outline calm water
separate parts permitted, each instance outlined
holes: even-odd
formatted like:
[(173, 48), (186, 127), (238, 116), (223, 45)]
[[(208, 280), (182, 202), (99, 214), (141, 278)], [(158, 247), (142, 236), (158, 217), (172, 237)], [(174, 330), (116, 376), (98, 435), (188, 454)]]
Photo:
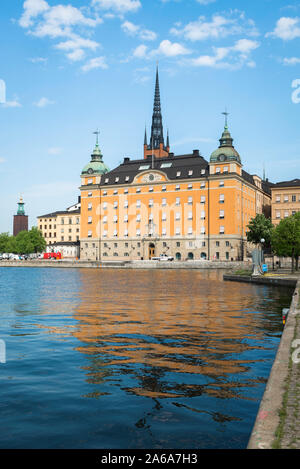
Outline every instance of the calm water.
[(121, 270), (0, 268), (0, 339), (5, 340), (7, 355), (5, 364), (0, 364), (0, 411), (1, 419), (0, 448), (182, 448), (246, 448), (282, 332), (281, 309), (290, 305), (292, 291), (288, 289), (222, 282), (222, 271), (141, 271)]

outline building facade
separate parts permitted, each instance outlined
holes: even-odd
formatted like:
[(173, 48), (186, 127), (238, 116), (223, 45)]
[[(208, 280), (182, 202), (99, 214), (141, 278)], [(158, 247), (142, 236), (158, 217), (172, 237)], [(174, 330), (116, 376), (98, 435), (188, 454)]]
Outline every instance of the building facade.
[(194, 259), (243, 260), (247, 254), (246, 232), (249, 221), (258, 213), (270, 214), (271, 200), (270, 184), (258, 176), (249, 174), (243, 170), (241, 159), (233, 144), (226, 117), (225, 124), (218, 149), (212, 153), (209, 162), (196, 149), (191, 154), (175, 155), (170, 152), (169, 135), (165, 144), (163, 135), (158, 74), (157, 70), (151, 134), (149, 145), (145, 134), (143, 159), (135, 160), (127, 158), (116, 168), (110, 171), (104, 163), (97, 139), (96, 147), (89, 164), (85, 166), (81, 174), (81, 234), (80, 257), (87, 260), (129, 260), (148, 259), (164, 254), (179, 260)]
[(24, 204), (22, 197), (20, 197), (20, 199), (18, 203), (18, 210), (16, 215), (14, 215), (13, 224), (13, 236), (17, 236), (18, 233), (22, 231), (28, 231), (28, 217), (25, 213)]
[(80, 231), (81, 205), (80, 197), (78, 202), (70, 207), (63, 211), (58, 211), (39, 216), (37, 219), (37, 227), (41, 232), (47, 244), (47, 252), (61, 252), (65, 251), (65, 257), (79, 257)]
[(300, 179), (293, 179), (295, 180), (281, 182), (272, 185), (271, 189), (272, 197), (272, 223), (276, 225), (283, 219), (295, 214), (295, 213), (300, 211)]

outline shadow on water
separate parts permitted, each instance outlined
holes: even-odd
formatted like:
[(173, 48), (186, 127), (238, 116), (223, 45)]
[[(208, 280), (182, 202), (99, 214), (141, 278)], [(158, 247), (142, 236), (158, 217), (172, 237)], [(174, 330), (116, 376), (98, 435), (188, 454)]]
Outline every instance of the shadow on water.
[(0, 447), (105, 448), (242, 448), (246, 447), (282, 332), (281, 309), (290, 305), (292, 290), (287, 289), (228, 282), (222, 282), (222, 271), (156, 270), (33, 269), (0, 269), (0, 287), (4, 294), (0, 309), (1, 335), (7, 342), (8, 361), (1, 369), (1, 390), (2, 416), (9, 431), (0, 437)]

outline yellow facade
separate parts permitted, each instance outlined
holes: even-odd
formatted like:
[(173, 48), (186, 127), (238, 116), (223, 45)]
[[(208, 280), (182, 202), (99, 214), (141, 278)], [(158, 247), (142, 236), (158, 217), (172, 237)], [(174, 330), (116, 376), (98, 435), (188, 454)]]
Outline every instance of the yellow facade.
[(228, 165), (219, 165), (211, 164), (209, 174), (195, 179), (170, 180), (164, 172), (153, 169), (139, 173), (130, 184), (114, 185), (104, 183), (106, 176), (101, 175), (101, 184), (95, 184), (96, 178), (83, 177), (81, 189), (81, 259), (108, 260), (148, 259), (165, 253), (179, 259), (195, 258), (230, 260), (242, 259), (246, 253), (246, 229), (250, 220), (263, 210), (263, 204), (258, 201), (265, 199), (265, 206), (270, 205), (270, 197), (260, 187), (261, 181), (258, 177), (257, 184), (247, 182), (242, 177), (242, 166), (235, 162), (233, 169)]
[(294, 180), (276, 184), (271, 188), (272, 194), (272, 223), (276, 225), (283, 219), (288, 217), (300, 211), (300, 180)]

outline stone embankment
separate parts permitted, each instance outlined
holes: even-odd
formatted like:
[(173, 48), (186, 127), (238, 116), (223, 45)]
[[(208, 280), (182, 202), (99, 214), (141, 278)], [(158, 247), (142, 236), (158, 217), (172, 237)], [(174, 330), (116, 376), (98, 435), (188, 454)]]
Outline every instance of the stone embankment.
[(33, 267), (78, 268), (114, 268), (149, 269), (226, 269), (230, 270), (235, 269), (251, 269), (251, 261), (242, 262), (220, 261), (203, 261), (199, 260), (181, 261), (112, 261), (101, 262), (97, 261), (65, 260), (44, 260), (40, 260), (0, 261), (0, 267)]
[(248, 449), (300, 449), (300, 319), (300, 279), (298, 279), (290, 307), (287, 319), (276, 356), (262, 400), (259, 409), (256, 420), (248, 445)]

